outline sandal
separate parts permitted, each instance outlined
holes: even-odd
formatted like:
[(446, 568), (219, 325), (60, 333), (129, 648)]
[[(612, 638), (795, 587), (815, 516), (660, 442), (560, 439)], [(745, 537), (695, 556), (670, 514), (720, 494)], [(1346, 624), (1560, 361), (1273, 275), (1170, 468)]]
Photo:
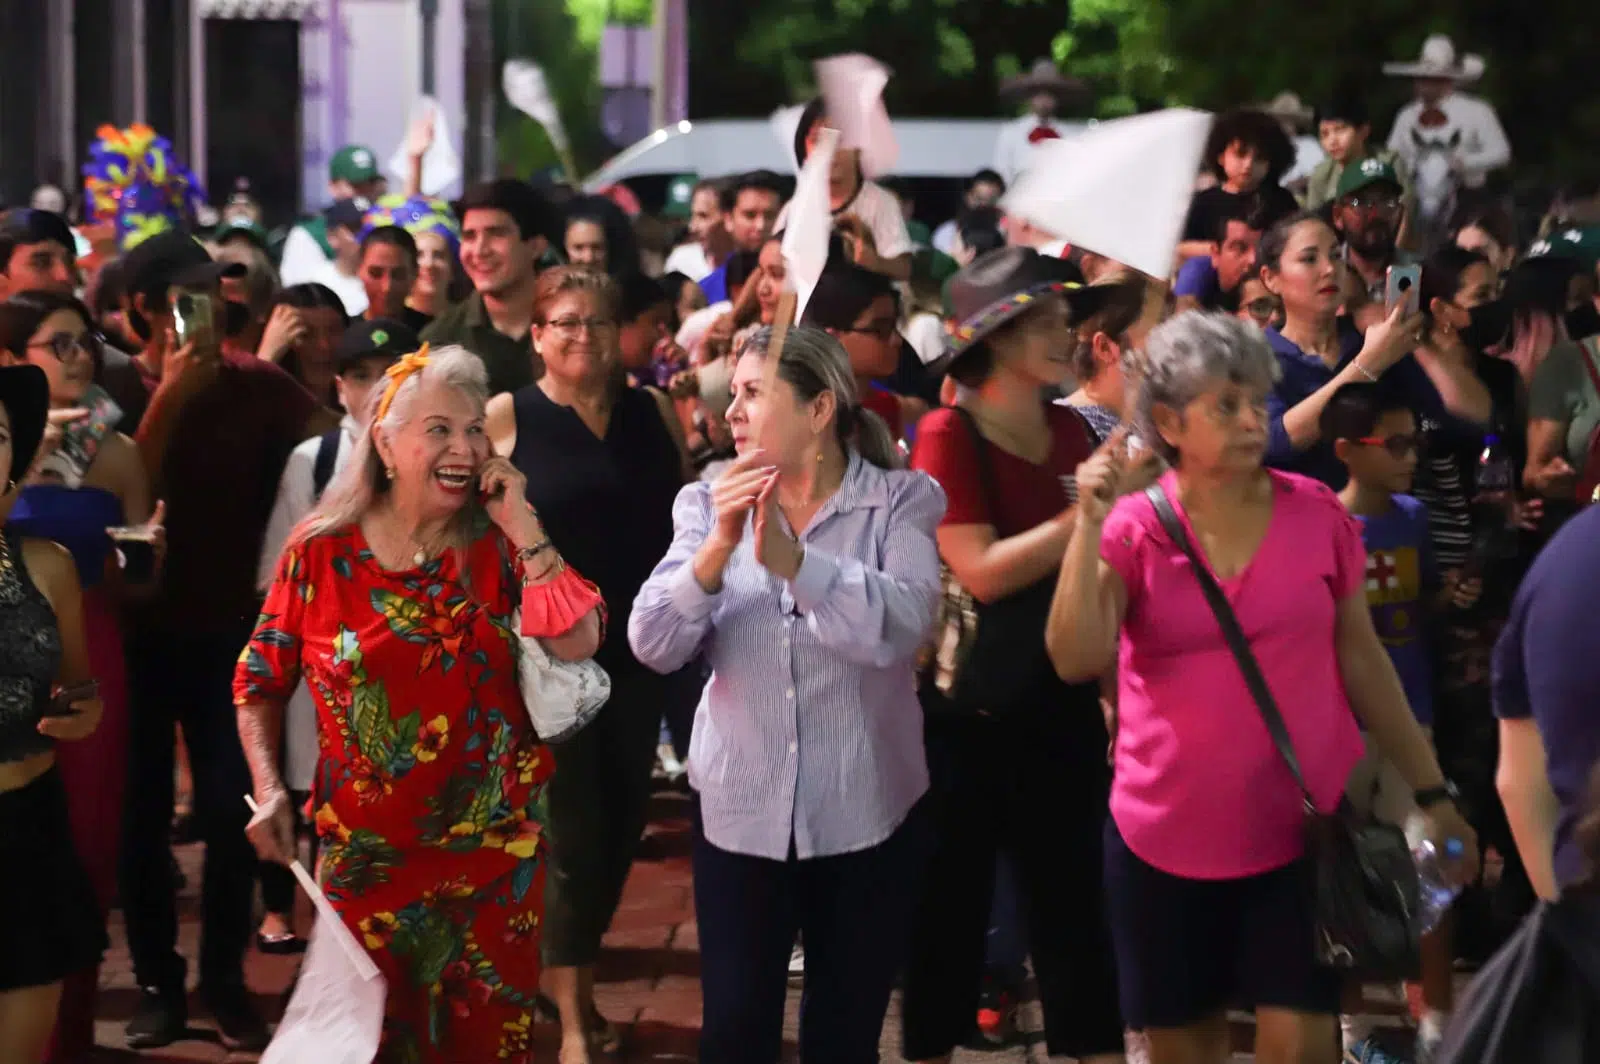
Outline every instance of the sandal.
[(621, 1031), (617, 1026), (607, 1019), (596, 1009), (592, 1009), (586, 1025), (588, 1029), (588, 1038), (592, 1049), (600, 1053), (610, 1056), (616, 1055), (621, 1051), (623, 1039)]

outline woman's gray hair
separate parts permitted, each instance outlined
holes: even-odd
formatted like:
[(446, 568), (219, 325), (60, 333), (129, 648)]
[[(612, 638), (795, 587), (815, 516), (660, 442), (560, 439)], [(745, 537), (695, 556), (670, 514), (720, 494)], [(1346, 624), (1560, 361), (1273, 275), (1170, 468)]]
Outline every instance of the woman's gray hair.
[[(389, 381), (382, 382), (368, 399), (367, 409), (354, 414), (367, 428), (357, 436), (350, 458), (328, 486), (315, 510), (302, 521), (290, 538), (290, 545), (297, 545), (313, 537), (358, 523), (391, 488), (391, 483), (374, 442), (376, 432), (392, 432), (412, 419), (416, 398), (425, 383), (439, 383), (466, 396), (480, 412), (489, 400), (487, 372), (481, 359), (463, 347), (454, 345), (430, 350), (427, 364), (401, 381), (380, 423), (370, 423), (388, 390)], [(470, 503), (459, 516), (464, 526), (472, 520)]]
[[(835, 337), (820, 329), (808, 326), (794, 326), (786, 333), (776, 373), (791, 386), (802, 401), (808, 402), (824, 392), (834, 393), (836, 409), (835, 429), (840, 445), (848, 453), (854, 451), (871, 464), (886, 469), (903, 468), (903, 456), (882, 417), (862, 407), (848, 355)], [(736, 348), (740, 358), (750, 354), (766, 359), (773, 332), (772, 327), (763, 327), (745, 339), (743, 346)]]
[(1279, 364), (1260, 329), (1230, 315), (1189, 310), (1163, 323), (1149, 333), (1144, 350), (1136, 407), (1137, 432), (1170, 465), (1178, 464), (1178, 451), (1163, 439), (1155, 425), (1154, 410), (1158, 404), (1181, 412), (1189, 403), (1222, 381), (1269, 391), (1280, 375)]

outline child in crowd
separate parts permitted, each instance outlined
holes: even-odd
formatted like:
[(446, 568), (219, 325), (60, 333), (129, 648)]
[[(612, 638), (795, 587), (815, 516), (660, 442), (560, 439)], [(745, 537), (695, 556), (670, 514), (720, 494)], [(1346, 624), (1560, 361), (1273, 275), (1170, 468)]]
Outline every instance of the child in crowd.
[[(1433, 562), (1426, 507), (1409, 493), (1418, 460), (1418, 425), (1403, 397), (1375, 383), (1342, 385), (1326, 405), (1320, 419), (1321, 431), (1350, 475), (1339, 497), (1360, 525), (1367, 554), (1365, 592), (1378, 636), (1383, 642), (1420, 724), (1431, 733), (1433, 714), (1432, 667), (1428, 644), (1433, 615), (1449, 607), (1470, 608), (1481, 592), (1481, 581), (1453, 572), (1441, 579)], [(1431, 1060), (1452, 1006), (1453, 960), (1448, 919), (1422, 941), (1421, 962), (1423, 1007), (1418, 1032), (1418, 1061)], [(1413, 794), (1392, 765), (1370, 752), (1351, 775), (1347, 794), (1356, 808), (1402, 828), (1417, 809)], [(1351, 1012), (1342, 1019), (1346, 1056), (1349, 1064), (1388, 1064), (1395, 1059), (1374, 1043), (1370, 1024), (1361, 1014), (1361, 987), (1352, 986), (1345, 1005)]]
[(1414, 214), (1415, 205), (1409, 173), (1396, 152), (1369, 143), (1372, 129), (1367, 108), (1359, 96), (1347, 95), (1330, 102), (1318, 111), (1318, 131), (1320, 143), (1327, 156), (1311, 173), (1305, 195), (1305, 207), (1312, 209), (1321, 208), (1336, 199), (1340, 178), (1347, 167), (1369, 157), (1377, 158), (1393, 167), (1401, 183), (1402, 203)]

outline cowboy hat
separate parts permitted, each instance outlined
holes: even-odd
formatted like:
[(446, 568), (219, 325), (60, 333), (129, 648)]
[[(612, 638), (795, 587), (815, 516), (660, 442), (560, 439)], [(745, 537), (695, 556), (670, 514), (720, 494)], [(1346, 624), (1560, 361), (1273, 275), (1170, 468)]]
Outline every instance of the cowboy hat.
[(1074, 265), (1058, 257), (1042, 255), (1030, 247), (1010, 246), (985, 253), (951, 277), (945, 287), (947, 347), (943, 354), (926, 365), (933, 375), (944, 375), (975, 346), (1002, 326), (1036, 306), (1039, 300), (1055, 293), (1065, 297), (1074, 325), (1098, 311), (1117, 291), (1117, 285), (1085, 286), (1073, 277), (1082, 278)]
[(11, 483), (0, 488), (6, 490), (21, 482), (31, 466), (43, 437), (46, 425), (49, 402), (48, 379), (42, 369), (30, 364), (0, 367), (0, 406), (4, 407), (9, 421), (12, 456), (8, 476)]
[(1441, 34), (1435, 34), (1425, 38), (1418, 60), (1385, 63), (1382, 70), (1387, 76), (1417, 78), (1438, 78), (1464, 82), (1476, 80), (1483, 75), (1486, 65), (1482, 57), (1472, 54), (1458, 56), (1451, 37)]
[(1058, 100), (1085, 92), (1087, 87), (1081, 80), (1063, 75), (1051, 59), (1042, 58), (1035, 61), (1028, 73), (1004, 79), (999, 87), (1001, 96), (1007, 98), (1020, 98), (1042, 93), (1054, 95)]
[(1315, 116), (1314, 109), (1304, 103), (1299, 95), (1291, 91), (1286, 91), (1280, 93), (1268, 102), (1257, 105), (1257, 109), (1299, 130), (1308, 127)]

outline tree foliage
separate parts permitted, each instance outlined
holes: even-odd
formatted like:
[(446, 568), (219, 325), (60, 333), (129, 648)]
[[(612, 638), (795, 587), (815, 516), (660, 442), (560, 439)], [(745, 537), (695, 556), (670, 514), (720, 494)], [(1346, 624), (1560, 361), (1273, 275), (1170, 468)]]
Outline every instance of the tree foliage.
[(1382, 75), (1384, 61), (1416, 55), (1427, 33), (1450, 33), (1461, 50), (1478, 52), (1487, 60), (1488, 74), (1473, 90), (1497, 105), (1513, 142), (1520, 175), (1541, 177), (1600, 165), (1600, 94), (1589, 90), (1600, 31), (1594, 0), (1543, 0), (1532, 6), (1485, 0), (1370, 0), (1360, 5), (1228, 0), (694, 0), (691, 28), (692, 113), (708, 117), (764, 114), (811, 92), (811, 60), (842, 51), (867, 51), (895, 68), (888, 103), (897, 114), (999, 115), (998, 82), (1046, 54), (1095, 90), (1090, 113), (1109, 117), (1176, 103), (1215, 109), (1260, 102), (1290, 89), (1312, 104), (1347, 86), (1364, 94), (1375, 116), (1375, 136), (1386, 136), (1390, 116), (1410, 96), (1407, 82)]

